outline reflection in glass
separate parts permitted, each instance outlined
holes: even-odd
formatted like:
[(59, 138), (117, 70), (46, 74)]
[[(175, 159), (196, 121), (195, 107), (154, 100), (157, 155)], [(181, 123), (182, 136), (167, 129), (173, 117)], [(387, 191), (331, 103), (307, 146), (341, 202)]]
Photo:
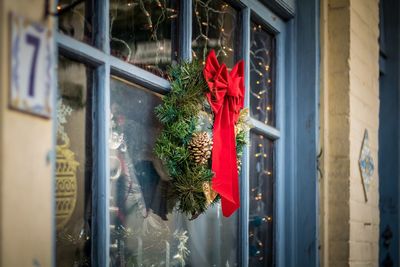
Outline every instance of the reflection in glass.
[(252, 23), (251, 36), (250, 65), (250, 96), (251, 116), (256, 119), (266, 124), (274, 126), (275, 124), (275, 104), (274, 100), (275, 94), (275, 37), (261, 26), (254, 23)]
[(109, 147), (110, 151), (110, 183), (111, 187), (110, 208), (110, 266), (228, 266), (237, 266), (237, 217), (223, 218), (218, 204), (192, 222), (177, 212), (169, 212), (172, 208), (168, 200), (171, 193), (170, 188), (169, 178), (162, 165), (153, 152), (154, 143), (162, 127), (154, 115), (154, 108), (162, 101), (160, 96), (153, 93), (136, 85), (128, 83), (116, 78), (111, 78), (111, 126)]
[(92, 45), (93, 23), (93, 10), (92, 1), (61, 0), (58, 0), (57, 11), (59, 15), (58, 25), (59, 31), (76, 39)]
[(91, 122), (90, 118), (91, 102), (91, 70), (83, 64), (72, 61), (60, 56), (58, 66), (58, 93), (57, 122), (56, 195), (56, 224), (57, 228), (56, 249), (56, 265), (61, 267), (80, 266), (90, 266), (91, 242), (91, 172), (92, 168), (91, 153)]
[(214, 49), (220, 62), (224, 62), (229, 68), (233, 67), (235, 60), (235, 52), (234, 50), (237, 46), (238, 16), (238, 11), (229, 5), (225, 1), (217, 0), (213, 1), (205, 0), (193, 0), (193, 15), (192, 26), (193, 33), (192, 42), (192, 54), (194, 58), (204, 61), (210, 49)]
[(250, 154), (250, 188), (249, 197), (250, 201), (249, 212), (249, 266), (257, 267), (258, 266), (272, 266), (273, 244), (273, 204), (274, 182), (273, 166), (274, 162), (273, 156), (274, 152), (274, 145), (273, 141), (255, 131), (251, 131), (250, 136), (251, 143)]
[(110, 40), (111, 54), (123, 60), (152, 72), (157, 75), (165, 77), (166, 75), (165, 71), (168, 65), (177, 58), (177, 39), (176, 39), (178, 16), (179, 13), (177, 4), (178, 0), (110, 0)]

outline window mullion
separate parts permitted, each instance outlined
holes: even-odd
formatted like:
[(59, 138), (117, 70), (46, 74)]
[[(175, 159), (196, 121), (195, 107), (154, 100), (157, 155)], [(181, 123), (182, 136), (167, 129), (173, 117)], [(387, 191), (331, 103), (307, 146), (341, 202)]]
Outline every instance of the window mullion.
[(97, 0), (99, 1), (94, 1), (96, 6), (95, 5), (95, 9), (97, 12), (97, 16), (95, 15), (96, 19), (95, 24), (96, 29), (96, 33), (94, 37), (95, 39), (95, 46), (107, 54), (110, 54), (110, 42), (109, 19), (109, 0)]
[(109, 175), (110, 171), (108, 142), (109, 138), (110, 108), (110, 92), (109, 88), (110, 80), (110, 67), (107, 61), (107, 63), (97, 68), (96, 79), (95, 96), (97, 101), (93, 118), (95, 122), (95, 133), (93, 145), (96, 160), (94, 165), (93, 190), (94, 194), (93, 199), (93, 235), (94, 235), (92, 247), (93, 247), (93, 255), (92, 259), (93, 265), (103, 267), (108, 266), (109, 260), (109, 243), (110, 238), (109, 221), (109, 197), (110, 193), (109, 184)]
[(93, 178), (93, 188), (94, 196), (92, 201), (93, 211), (93, 240), (92, 249), (93, 247), (92, 260), (93, 266), (105, 267), (109, 265), (109, 254), (110, 232), (109, 223), (110, 219), (109, 208), (109, 198), (110, 194), (109, 175), (110, 171), (108, 143), (109, 137), (110, 109), (110, 69), (109, 56), (110, 52), (109, 13), (109, 0), (99, 0), (95, 2), (95, 10), (97, 14), (95, 23), (96, 33), (94, 37), (95, 45), (105, 54), (104, 61), (106, 63), (97, 68), (95, 93), (97, 105), (94, 110), (93, 119), (95, 127), (94, 132), (96, 133), (93, 145), (95, 152), (96, 162), (93, 167), (95, 175)]
[(250, 8), (254, 13), (256, 15), (259, 17), (270, 26), (270, 28), (276, 32), (281, 32), (285, 27), (285, 22), (278, 16), (273, 12), (271, 11), (260, 2), (259, 1), (247, 0), (241, 0), (244, 4)]
[(110, 65), (112, 69), (111, 74), (119, 76), (129, 81), (140, 84), (148, 89), (152, 90), (159, 93), (164, 94), (168, 92), (170, 87), (169, 81), (151, 73), (143, 69), (136, 66), (123, 61), (115, 57), (110, 56)]
[[(285, 254), (287, 251), (285, 244), (285, 236), (286, 232), (285, 227), (285, 212), (287, 205), (285, 202), (286, 196), (290, 191), (287, 181), (284, 179), (285, 175), (285, 143), (282, 138), (277, 142), (276, 151), (276, 166), (275, 164), (276, 182), (275, 187), (276, 193), (274, 198), (275, 204), (275, 212), (274, 212), (276, 220), (275, 227), (275, 253), (274, 251), (275, 262), (277, 266), (283, 266)], [(277, 71), (276, 80), (276, 124), (279, 129), (280, 134), (284, 139), (285, 133), (285, 120), (286, 116), (285, 101), (285, 88), (286, 88), (284, 76), (285, 72), (284, 42), (285, 38), (285, 31), (281, 31), (276, 40), (276, 51), (277, 55), (276, 60), (276, 67)]]
[(265, 133), (265, 135), (266, 135), (274, 140), (280, 138), (281, 136), (280, 130), (278, 129), (263, 123), (258, 120), (257, 120), (253, 118), (249, 118), (250, 122), (253, 126), (256, 129), (261, 132)]
[(180, 20), (179, 33), (179, 38), (180, 58), (184, 60), (191, 60), (192, 58), (191, 48), (192, 34), (192, 0), (181, 0), (180, 3), (181, 7)]
[[(240, 259), (240, 266), (248, 267), (248, 254), (249, 248), (248, 240), (249, 206), (249, 155), (250, 153), (248, 145), (244, 149), (242, 174), (241, 181), (241, 201), (240, 226), (240, 240), (241, 244)], [(242, 19), (243, 23), (242, 28), (242, 56), (245, 63), (245, 87), (250, 89), (250, 23), (251, 13), (249, 8), (245, 8), (242, 12)], [(250, 100), (250, 95), (249, 90), (246, 90), (245, 101), (245, 107), (249, 107)], [(248, 142), (249, 140), (249, 136), (247, 136)]]
[(92, 46), (81, 42), (69, 36), (56, 32), (55, 37), (57, 41), (58, 49), (59, 52), (80, 62), (88, 63), (93, 66), (98, 66), (102, 64), (106, 61), (106, 55), (102, 52)]

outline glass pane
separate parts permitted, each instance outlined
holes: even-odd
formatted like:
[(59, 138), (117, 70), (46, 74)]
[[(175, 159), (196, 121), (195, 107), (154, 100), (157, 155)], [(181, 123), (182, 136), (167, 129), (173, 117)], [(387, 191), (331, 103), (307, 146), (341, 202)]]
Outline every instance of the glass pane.
[(91, 172), (92, 168), (91, 147), (91, 92), (92, 71), (83, 64), (72, 61), (63, 57), (59, 57), (58, 68), (58, 95), (57, 120), (56, 195), (56, 226), (57, 230), (56, 249), (56, 265), (68, 267), (73, 266), (90, 266), (91, 245)]
[(165, 69), (177, 58), (177, 41), (178, 5), (179, 0), (110, 0), (110, 40), (111, 54), (125, 61), (145, 69), (157, 75), (166, 77)]
[(273, 205), (274, 183), (273, 164), (274, 166), (274, 145), (273, 141), (255, 131), (251, 131), (250, 136), (251, 140), (250, 157), (250, 188), (249, 197), (250, 201), (249, 212), (249, 266), (255, 267), (260, 266), (273, 266), (272, 262), (273, 248)]
[(210, 49), (214, 49), (220, 62), (224, 62), (229, 68), (233, 67), (235, 60), (235, 50), (237, 47), (237, 34), (239, 22), (238, 19), (238, 11), (229, 5), (225, 1), (217, 0), (213, 1), (205, 0), (193, 0), (193, 15), (192, 28), (193, 32), (192, 43), (192, 50), (193, 58), (197, 58), (204, 61)]
[(271, 126), (275, 126), (275, 77), (275, 37), (262, 27), (252, 22), (251, 39), (250, 62), (250, 96), (251, 116), (256, 119)]
[(110, 178), (111, 191), (110, 208), (110, 252), (111, 266), (237, 266), (237, 217), (223, 218), (218, 204), (192, 222), (177, 212), (169, 212), (171, 208), (167, 198), (171, 192), (169, 179), (161, 163), (156, 157), (153, 152), (154, 143), (162, 127), (154, 115), (154, 107), (161, 103), (161, 97), (136, 85), (112, 78), (111, 83), (111, 114), (110, 165), (111, 169)]
[(57, 11), (59, 14), (58, 19), (59, 17), (58, 25), (59, 31), (76, 39), (92, 45), (93, 25), (93, 10), (92, 1), (61, 0), (58, 0)]

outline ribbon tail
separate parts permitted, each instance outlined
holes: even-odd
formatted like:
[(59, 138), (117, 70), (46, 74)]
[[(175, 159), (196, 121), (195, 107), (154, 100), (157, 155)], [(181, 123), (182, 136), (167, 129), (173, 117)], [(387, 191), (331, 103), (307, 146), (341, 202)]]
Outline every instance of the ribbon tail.
[(238, 179), (237, 159), (236, 152), (236, 143), (234, 131), (234, 127), (232, 133), (230, 137), (232, 146), (230, 146), (229, 153), (231, 157), (230, 162), (231, 167), (229, 168), (230, 170), (231, 197), (231, 199), (223, 198), (221, 198), (222, 210), (223, 216), (227, 217), (231, 216), (240, 206), (239, 190)]
[(214, 171), (215, 175), (212, 181), (212, 189), (217, 192), (221, 198), (223, 216), (228, 217), (239, 208), (240, 204), (239, 197), (238, 178), (236, 154), (236, 149), (234, 127), (233, 121), (230, 115), (228, 103), (224, 103), (220, 112), (216, 114), (214, 122), (213, 135), (214, 143), (212, 153), (212, 170)]

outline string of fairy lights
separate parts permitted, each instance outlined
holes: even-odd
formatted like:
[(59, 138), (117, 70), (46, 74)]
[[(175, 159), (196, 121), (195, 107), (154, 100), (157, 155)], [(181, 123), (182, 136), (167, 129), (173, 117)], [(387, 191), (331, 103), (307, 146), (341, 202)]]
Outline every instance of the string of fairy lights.
[(193, 0), (194, 16), (194, 29), (197, 34), (192, 41), (192, 57), (201, 60), (205, 65), (205, 60), (210, 48), (214, 49), (218, 58), (222, 56), (226, 58), (233, 58), (234, 48), (233, 50), (235, 28), (237, 17), (237, 11), (224, 2), (220, 1), (202, 0)]
[(265, 197), (265, 185), (268, 179), (272, 179), (272, 171), (268, 168), (272, 167), (270, 155), (271, 149), (270, 145), (268, 144), (269, 140), (261, 134), (257, 135), (255, 133), (252, 137), (252, 141), (255, 146), (252, 161), (256, 161), (254, 165), (252, 164), (255, 174), (252, 178), (251, 183), (252, 186), (250, 196), (250, 201), (254, 204), (250, 204), (250, 218), (251, 226), (249, 231), (250, 245), (250, 256), (259, 261), (263, 261), (265, 256), (264, 250), (272, 248), (265, 247), (264, 240), (266, 239), (265, 232), (265, 223), (272, 223), (272, 218), (271, 214), (268, 214), (268, 204), (273, 204), (268, 202), (272, 200), (272, 195)]
[[(255, 162), (255, 177), (252, 177), (253, 186), (250, 190), (250, 199), (253, 204), (250, 213), (251, 226), (249, 231), (250, 245), (250, 256), (256, 261), (262, 262), (266, 256), (265, 250), (273, 248), (265, 247), (264, 243), (269, 241), (265, 235), (265, 224), (272, 223), (272, 216), (267, 211), (268, 202), (272, 200), (272, 195), (264, 197), (265, 185), (269, 179), (272, 179), (271, 160), (269, 140), (260, 134), (252, 136), (252, 143), (256, 146), (254, 149), (253, 159)], [(253, 24), (251, 35), (250, 64), (250, 85), (251, 106), (256, 107), (252, 111), (252, 116), (266, 124), (273, 124), (272, 104), (273, 82), (272, 50), (271, 40), (267, 38), (263, 38), (268, 33), (259, 25)]]
[[(162, 25), (170, 23), (178, 18), (178, 10), (173, 7), (168, 0), (156, 0), (151, 2), (143, 0), (134, 0), (130, 1), (122, 0), (112, 0), (110, 4), (110, 40), (120, 44), (125, 49), (112, 49), (112, 54), (122, 59), (127, 62), (137, 65), (149, 71), (161, 76), (165, 76), (165, 70), (162, 64), (171, 63), (171, 40), (167, 40), (161, 31)], [(136, 26), (138, 29), (147, 31), (149, 38), (146, 40), (135, 40), (137, 46), (141, 45), (145, 46), (139, 54), (138, 47), (132, 45), (131, 40), (124, 40), (115, 36), (119, 31), (114, 31), (115, 27), (115, 21), (121, 22), (121, 13), (126, 14), (139, 14), (144, 15), (144, 23)], [(133, 39), (136, 33), (132, 29)], [(135, 13), (135, 9), (139, 9), (139, 11)], [(177, 55), (177, 51), (173, 52)]]
[(254, 25), (252, 29), (251, 39), (250, 60), (251, 88), (250, 86), (251, 104), (256, 107), (256, 111), (253, 111), (253, 116), (267, 124), (273, 124), (272, 95), (273, 91), (272, 68), (272, 61), (271, 50), (272, 46), (269, 34), (263, 29), (261, 25)]

